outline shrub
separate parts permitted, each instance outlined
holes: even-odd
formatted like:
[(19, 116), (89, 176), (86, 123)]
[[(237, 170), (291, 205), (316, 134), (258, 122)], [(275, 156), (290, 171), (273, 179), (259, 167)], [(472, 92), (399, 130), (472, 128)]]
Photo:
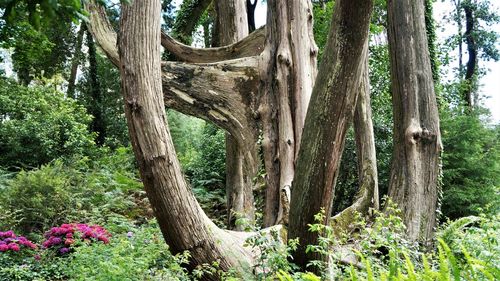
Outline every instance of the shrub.
[(46, 240), (42, 243), (42, 246), (47, 249), (51, 248), (56, 249), (58, 254), (64, 255), (70, 252), (75, 246), (78, 239), (87, 242), (93, 242), (100, 241), (105, 244), (109, 243), (110, 234), (103, 227), (96, 225), (89, 226), (86, 224), (63, 224), (59, 227), (54, 227), (45, 233)]
[(84, 154), (93, 148), (93, 135), (88, 132), (88, 125), (91, 119), (90, 115), (86, 114), (84, 108), (76, 104), (74, 100), (65, 97), (64, 94), (49, 87), (29, 87), (18, 85), (13, 81), (0, 78), (0, 166), (11, 168), (16, 167), (36, 167), (60, 157), (66, 157), (77, 154)]
[(11, 230), (4, 232), (0, 232), (0, 252), (5, 252), (9, 251), (18, 252), (22, 249), (37, 249), (37, 247), (34, 243), (27, 239), (23, 236), (16, 236), (14, 232)]

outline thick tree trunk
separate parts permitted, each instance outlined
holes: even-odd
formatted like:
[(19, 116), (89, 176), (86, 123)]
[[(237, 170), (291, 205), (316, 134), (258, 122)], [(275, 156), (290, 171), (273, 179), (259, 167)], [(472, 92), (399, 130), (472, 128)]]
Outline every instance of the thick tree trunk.
[(288, 194), (295, 172), (295, 165), (307, 108), (316, 76), (317, 47), (314, 42), (313, 33), (312, 5), (310, 1), (269, 0), (268, 3), (266, 47), (262, 55), (262, 85), (262, 99), (259, 110), (263, 126), (263, 147), (267, 186), (266, 193), (264, 225), (268, 226), (280, 223), (286, 223), (290, 199), (286, 196), (280, 196), (280, 192), (285, 191), (283, 195)]
[(77, 34), (76, 43), (72, 60), (71, 67), (70, 76), (68, 81), (68, 85), (67, 96), (72, 97), (70, 98), (75, 98), (75, 92), (76, 78), (78, 70), (82, 57), (82, 52), (83, 36), (86, 30), (86, 25), (82, 23), (79, 30)]
[(388, 0), (388, 32), (390, 56), (394, 120), (394, 148), (389, 189), (389, 195), (392, 199), (401, 209), (410, 239), (425, 242), (431, 242), (436, 222), (438, 191), (438, 182), (441, 144), (438, 113), (428, 49), (424, 17), (424, 0)]
[(375, 142), (370, 101), (370, 84), (368, 72), (368, 56), (364, 60), (362, 79), (360, 84), (358, 98), (355, 110), (353, 123), (356, 146), (356, 152), (358, 160), (358, 174), (359, 190), (353, 204), (332, 218), (332, 223), (344, 230), (351, 222), (356, 213), (367, 214), (370, 208), (379, 209), (379, 199)]
[[(314, 255), (304, 253), (307, 245), (316, 244), (317, 234), (309, 232), (308, 224), (314, 222), (314, 216), (324, 209), (326, 214), (330, 215), (334, 188), (345, 140), (345, 135), (353, 115), (359, 90), (359, 85), (363, 71), (363, 62), (367, 52), (367, 44), (370, 19), (373, 2), (364, 0), (336, 0), (331, 28), (316, 83), (314, 87), (310, 107), (306, 118), (302, 143), (297, 162), (297, 168), (292, 189), (289, 235), (290, 238), (299, 238), (300, 246), (294, 255), (294, 262), (304, 268)], [(330, 216), (326, 216), (324, 223), (328, 223)]]
[[(236, 219), (240, 216), (247, 219), (249, 224), (253, 224), (255, 218), (253, 190), (253, 178), (257, 175), (259, 162), (257, 161), (258, 153), (258, 146), (257, 148), (258, 136), (257, 126), (256, 124), (253, 138), (238, 141), (231, 133), (226, 133), (226, 189), (228, 216), (228, 227), (238, 230), (242, 230), (246, 227), (243, 225), (235, 225)], [(237, 42), (248, 36), (248, 29), (245, 0), (216, 0), (217, 21), (217, 25), (225, 28), (219, 28), (219, 42), (223, 45), (229, 45)], [(249, 96), (251, 89), (245, 89), (241, 88), (239, 93), (243, 96)], [(252, 154), (252, 159), (245, 159), (247, 151)], [(252, 106), (249, 103), (247, 107)], [(250, 148), (251, 152), (246, 150)]]
[(216, 227), (205, 214), (197, 202), (181, 173), (180, 165), (177, 159), (167, 124), (162, 92), (162, 73), (160, 59), (160, 0), (135, 1), (122, 7), (119, 48), (120, 71), (125, 104), (125, 111), (131, 140), (146, 191), (165, 239), (174, 254), (187, 250), (191, 251), (192, 265), (198, 265), (218, 261), (222, 270), (235, 269), (243, 274), (251, 271), (251, 256), (241, 245), (242, 241), (235, 236)]

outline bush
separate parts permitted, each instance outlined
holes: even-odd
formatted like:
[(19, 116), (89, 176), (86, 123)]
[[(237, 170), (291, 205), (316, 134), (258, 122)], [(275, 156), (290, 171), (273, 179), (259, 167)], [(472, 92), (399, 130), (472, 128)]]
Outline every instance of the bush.
[(63, 93), (48, 87), (27, 87), (19, 85), (10, 80), (0, 78), (0, 166), (11, 168), (18, 167), (36, 167), (60, 157), (66, 157), (77, 154), (84, 154), (93, 148), (93, 135), (88, 132), (88, 126), (91, 120), (91, 116), (85, 113), (84, 108), (77, 105), (75, 101), (65, 97)]
[(460, 108), (442, 114), (442, 134), (444, 150), (443, 155), (443, 190), (442, 211), (445, 216), (451, 219), (472, 215), (477, 215), (489, 205), (490, 210), (495, 213), (500, 210), (499, 190), (500, 182), (500, 127), (488, 125), (483, 119), (486, 115), (479, 109), (473, 112), (463, 113)]
[(97, 225), (89, 226), (85, 224), (64, 224), (59, 227), (54, 227), (44, 234), (46, 239), (42, 244), (45, 249), (50, 249), (48, 248), (56, 249), (56, 254), (63, 255), (67, 254), (77, 246), (77, 240), (80, 239), (85, 242), (93, 242), (100, 241), (105, 244), (109, 243), (110, 234), (102, 227)]

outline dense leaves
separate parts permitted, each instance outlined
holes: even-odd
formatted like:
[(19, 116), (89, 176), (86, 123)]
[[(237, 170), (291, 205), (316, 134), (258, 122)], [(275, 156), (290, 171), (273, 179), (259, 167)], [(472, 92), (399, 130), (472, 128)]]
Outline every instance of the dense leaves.
[(48, 86), (27, 87), (19, 85), (11, 80), (1, 79), (0, 88), (0, 166), (9, 167), (35, 167), (60, 157), (89, 153), (93, 146), (93, 139), (87, 128), (91, 118), (81, 106), (77, 105), (75, 101), (64, 97), (64, 94)]

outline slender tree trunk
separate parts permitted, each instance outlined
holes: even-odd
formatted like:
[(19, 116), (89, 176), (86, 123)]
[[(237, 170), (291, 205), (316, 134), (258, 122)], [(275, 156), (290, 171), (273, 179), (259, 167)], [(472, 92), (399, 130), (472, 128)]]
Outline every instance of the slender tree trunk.
[(472, 8), (470, 3), (465, 3), (463, 7), (465, 14), (466, 26), (466, 30), (464, 34), (466, 40), (468, 55), (468, 60), (466, 65), (465, 82), (465, 86), (462, 94), (467, 106), (472, 109), (473, 103), (473, 95), (476, 87), (476, 83), (475, 78), (477, 70), (477, 48), (473, 33), (474, 31), (474, 22), (475, 22)]
[(160, 56), (160, 0), (145, 0), (143, 1), (134, 1), (129, 5), (123, 5), (120, 25), (119, 56), (121, 78), (125, 104), (125, 109), (131, 141), (146, 191), (164, 237), (172, 252), (177, 253), (187, 250), (191, 252), (193, 266), (218, 261), (222, 270), (235, 269), (243, 274), (251, 271), (251, 256), (241, 245), (242, 241), (235, 236), (216, 227), (205, 214), (197, 202), (181, 173), (180, 165), (177, 159), (167, 123), (162, 91), (162, 74)]
[[(344, 146), (346, 133), (352, 119), (359, 91), (364, 59), (367, 53), (367, 44), (370, 18), (373, 2), (364, 0), (336, 0), (333, 17), (327, 43), (312, 96), (310, 107), (307, 113), (303, 135), (302, 145), (299, 153), (292, 191), (289, 234), (289, 238), (299, 238), (300, 246), (294, 255), (294, 262), (304, 268), (310, 260), (314, 258), (312, 254), (305, 254), (306, 245), (316, 244), (317, 234), (309, 232), (308, 224), (314, 222), (314, 216), (324, 209), (326, 214), (331, 213), (332, 199), (342, 153)], [(330, 221), (328, 215), (322, 223), (326, 224)]]
[(295, 171), (295, 162), (300, 145), (302, 132), (307, 108), (316, 76), (317, 47), (315, 43), (312, 30), (313, 26), (312, 5), (310, 1), (268, 0), (266, 47), (261, 57), (262, 97), (259, 110), (263, 126), (263, 147), (267, 186), (266, 193), (264, 225), (268, 226), (280, 223), (287, 223), (290, 189)]
[(90, 112), (94, 117), (91, 124), (91, 130), (97, 134), (95, 141), (97, 145), (103, 145), (105, 141), (106, 133), (105, 122), (104, 122), (102, 106), (102, 94), (98, 76), (98, 71), (96, 47), (91, 33), (87, 29), (87, 39), (88, 53), (89, 67), (90, 89)]
[[(243, 230), (245, 225), (235, 225), (235, 220), (239, 215), (247, 219), (252, 225), (255, 219), (254, 212), (253, 179), (256, 175), (258, 171), (258, 150), (257, 146), (258, 138), (258, 131), (255, 129), (253, 138), (239, 141), (229, 133), (226, 133), (226, 189), (228, 216), (228, 226), (237, 230)], [(229, 45), (241, 40), (248, 35), (248, 28), (246, 10), (246, 4), (244, 0), (216, 0), (217, 20), (217, 25), (225, 28), (219, 28), (219, 42), (223, 45)], [(249, 96), (250, 89), (240, 89), (242, 96)], [(246, 159), (246, 155), (249, 151), (253, 157), (251, 159)]]
[(75, 48), (71, 65), (71, 69), (70, 76), (68, 81), (68, 85), (67, 96), (72, 97), (70, 98), (75, 98), (75, 92), (76, 78), (78, 70), (82, 57), (82, 52), (83, 36), (86, 30), (86, 25), (82, 23), (78, 32), (77, 35)]
[(379, 199), (375, 142), (370, 101), (370, 84), (368, 72), (368, 56), (365, 57), (363, 67), (363, 72), (359, 89), (358, 99), (356, 105), (353, 122), (356, 147), (356, 152), (358, 160), (358, 174), (359, 190), (353, 204), (332, 218), (332, 222), (341, 229), (346, 229), (351, 222), (356, 213), (367, 214), (370, 208), (379, 209)]
[(249, 33), (253, 32), (256, 28), (255, 21), (255, 11), (258, 0), (250, 0), (246, 0), (247, 14), (248, 27)]
[(401, 208), (404, 221), (407, 227), (407, 231), (410, 239), (425, 242), (431, 242), (436, 222), (438, 191), (438, 181), (441, 146), (438, 111), (429, 56), (428, 45), (425, 29), (424, 12), (424, 0), (388, 0), (388, 32), (390, 56), (394, 120), (394, 148), (389, 189), (389, 195), (396, 204)]

